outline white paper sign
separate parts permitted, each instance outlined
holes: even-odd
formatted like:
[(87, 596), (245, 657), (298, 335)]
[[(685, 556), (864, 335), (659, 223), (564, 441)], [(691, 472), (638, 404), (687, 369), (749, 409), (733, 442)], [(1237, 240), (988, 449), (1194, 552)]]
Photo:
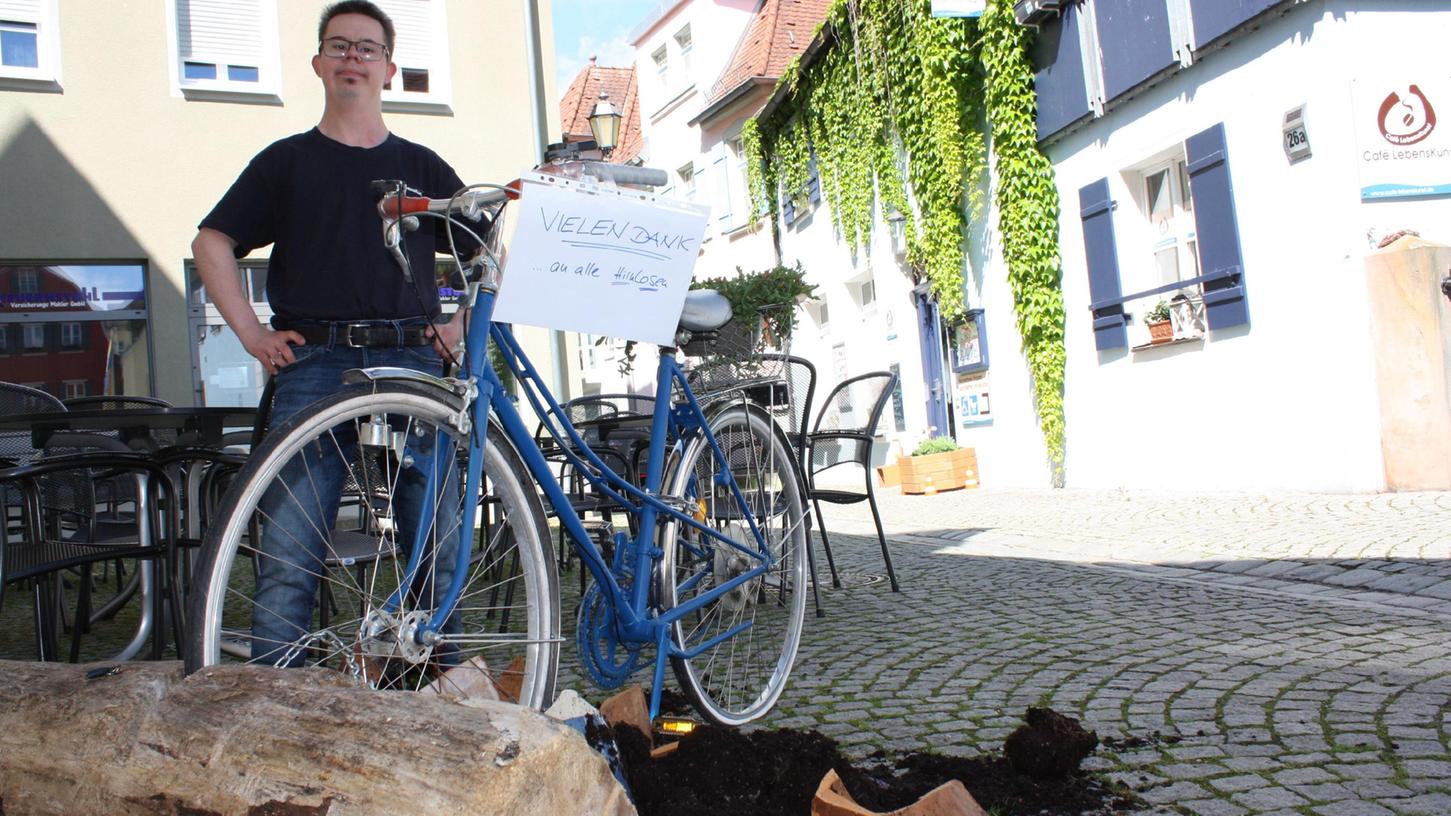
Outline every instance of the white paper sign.
[(708, 207), (658, 199), (636, 190), (621, 190), (540, 174), (526, 175), (514, 216), (516, 229), (509, 244), (494, 320), (672, 345), (707, 221)]

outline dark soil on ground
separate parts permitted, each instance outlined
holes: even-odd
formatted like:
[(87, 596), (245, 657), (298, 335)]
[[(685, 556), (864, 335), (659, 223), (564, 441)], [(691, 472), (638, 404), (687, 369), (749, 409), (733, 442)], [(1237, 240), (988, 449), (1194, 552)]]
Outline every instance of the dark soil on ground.
[[(761, 730), (748, 733), (711, 726), (699, 727), (681, 739), (677, 750), (653, 760), (646, 737), (627, 725), (613, 730), (633, 798), (641, 816), (730, 813), (734, 816), (807, 816), (818, 785), (827, 771), (834, 768), (858, 803), (871, 810), (888, 811), (909, 805), (934, 788), (952, 779), (959, 779), (982, 807), (999, 816), (1076, 816), (1117, 813), (1144, 806), (1127, 789), (1077, 769), (1078, 762), (1098, 741), (1069, 718), (1030, 714), (1033, 721), (1019, 731), (1045, 729), (1060, 739), (1020, 738), (1018, 751), (1035, 750), (1048, 756), (1040, 763), (1030, 763), (1034, 768), (1063, 765), (1063, 757), (1078, 754), (1070, 772), (1057, 778), (1043, 779), (1018, 771), (1005, 757), (995, 754), (967, 757), (933, 753), (875, 754), (856, 764), (842, 754), (835, 741), (815, 731)], [(1085, 752), (1086, 735), (1093, 739)]]

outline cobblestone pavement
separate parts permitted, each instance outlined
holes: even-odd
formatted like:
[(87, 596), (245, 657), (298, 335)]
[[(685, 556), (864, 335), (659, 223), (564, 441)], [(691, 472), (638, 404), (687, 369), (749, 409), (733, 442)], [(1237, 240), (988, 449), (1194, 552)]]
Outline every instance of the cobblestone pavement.
[(1451, 494), (1332, 496), (1183, 496), (1081, 491), (977, 491), (907, 498), (888, 491), (881, 502), (902, 592), (890, 592), (866, 506), (825, 508), (844, 587), (823, 586), (824, 619), (809, 616), (801, 654), (787, 692), (764, 726), (819, 729), (859, 756), (879, 748), (971, 754), (998, 748), (1028, 705), (1047, 705), (1081, 719), (1103, 737), (1143, 740), (1138, 747), (1101, 748), (1090, 763), (1135, 789), (1154, 812), (1223, 816), (1242, 814), (1341, 816), (1451, 813)]

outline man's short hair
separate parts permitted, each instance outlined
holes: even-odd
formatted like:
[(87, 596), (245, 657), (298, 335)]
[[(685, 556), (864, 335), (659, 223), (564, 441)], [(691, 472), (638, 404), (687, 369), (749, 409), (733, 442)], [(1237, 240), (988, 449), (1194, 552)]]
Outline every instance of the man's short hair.
[(334, 17), (344, 14), (358, 14), (368, 16), (378, 21), (384, 30), (385, 44), (391, 61), (395, 42), (395, 29), (392, 21), (385, 12), (369, 0), (342, 0), (325, 8), (320, 19), (318, 31), (318, 41), (322, 41), (328, 24)]

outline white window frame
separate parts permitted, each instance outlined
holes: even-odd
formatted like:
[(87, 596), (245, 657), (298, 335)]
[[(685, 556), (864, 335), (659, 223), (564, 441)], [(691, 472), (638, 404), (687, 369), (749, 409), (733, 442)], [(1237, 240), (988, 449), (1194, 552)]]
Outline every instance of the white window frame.
[(694, 201), (697, 190), (697, 179), (698, 175), (693, 162), (688, 162), (677, 169), (680, 181), (677, 187), (680, 197), (687, 201)]
[(35, 26), (37, 61), (36, 67), (0, 65), (0, 88), (15, 90), (59, 90), (61, 80), (61, 69), (58, 0), (0, 0), (0, 20)]
[[(430, 112), (451, 112), (452, 98), (451, 68), (446, 11), (446, 3), (441, 0), (427, 0), (429, 30), (424, 36), (416, 38), (427, 43), (428, 52), (426, 59), (407, 53), (406, 39), (403, 32), (395, 32), (395, 52), (389, 57), (398, 67), (391, 83), (393, 87), (382, 92), (383, 110), (393, 112), (425, 111)], [(429, 90), (425, 92), (403, 90), (403, 72), (405, 68), (427, 70)], [(394, 4), (402, 0), (382, 0), (377, 4), (393, 19), (396, 29), (402, 19), (406, 26), (407, 18), (399, 14)]]
[(39, 292), (39, 276), (37, 270), (33, 267), (27, 267), (20, 270), (17, 276), (17, 284), (16, 289), (17, 293), (26, 294), (31, 294)]
[(674, 34), (673, 38), (677, 46), (683, 68), (688, 75), (691, 65), (690, 55), (693, 49), (693, 39), (691, 25), (688, 23)]
[(180, 19), (178, 4), (190, 0), (165, 0), (169, 54), (169, 75), (173, 96), (202, 101), (280, 102), (281, 74), (277, 0), (258, 0), (257, 21), (260, 49), (257, 58), (258, 81), (254, 82), (229, 80), (224, 76), (229, 65), (219, 57), (215, 63), (218, 74), (218, 79), (187, 79), (182, 65), (186, 62), (210, 62), (210, 56), (207, 60), (189, 59), (181, 54)]
[(61, 322), (60, 327), (60, 350), (65, 351), (79, 350), (83, 345), (84, 337), (82, 322)]
[(67, 400), (87, 396), (87, 381), (83, 379), (79, 380), (66, 380), (62, 381), (63, 399)]
[[(1181, 142), (1125, 169), (1122, 177), (1136, 206), (1128, 212), (1138, 215), (1117, 223), (1128, 228), (1120, 244), (1123, 284), (1126, 291), (1142, 291), (1194, 278), (1201, 274), (1193, 200), (1187, 172), (1187, 155)], [(1189, 284), (1181, 289), (1135, 299), (1126, 304), (1126, 310), (1135, 317), (1130, 326), (1130, 345), (1138, 349), (1151, 344), (1142, 316), (1162, 301), (1168, 302), (1174, 313), (1175, 339), (1193, 338), (1202, 334), (1196, 315), (1202, 315), (1202, 285)], [(1168, 185), (1166, 206), (1156, 212), (1150, 197), (1149, 180), (1164, 173)], [(1171, 260), (1175, 263), (1172, 275), (1166, 272), (1163, 263)]]
[[(1198, 277), (1197, 237), (1185, 157), (1182, 152), (1154, 162), (1136, 173), (1141, 195), (1141, 211), (1148, 229), (1152, 275), (1151, 287), (1173, 282), (1162, 275), (1157, 260), (1160, 254), (1172, 249), (1176, 266), (1176, 280)], [(1151, 212), (1155, 203), (1149, 200), (1148, 184), (1151, 178), (1164, 173), (1168, 188), (1167, 210), (1162, 213)]]
[[(21, 350), (25, 352), (39, 352), (45, 350), (44, 324), (38, 323), (24, 323), (22, 327), (22, 335)], [(38, 343), (31, 342), (38, 336)]]

